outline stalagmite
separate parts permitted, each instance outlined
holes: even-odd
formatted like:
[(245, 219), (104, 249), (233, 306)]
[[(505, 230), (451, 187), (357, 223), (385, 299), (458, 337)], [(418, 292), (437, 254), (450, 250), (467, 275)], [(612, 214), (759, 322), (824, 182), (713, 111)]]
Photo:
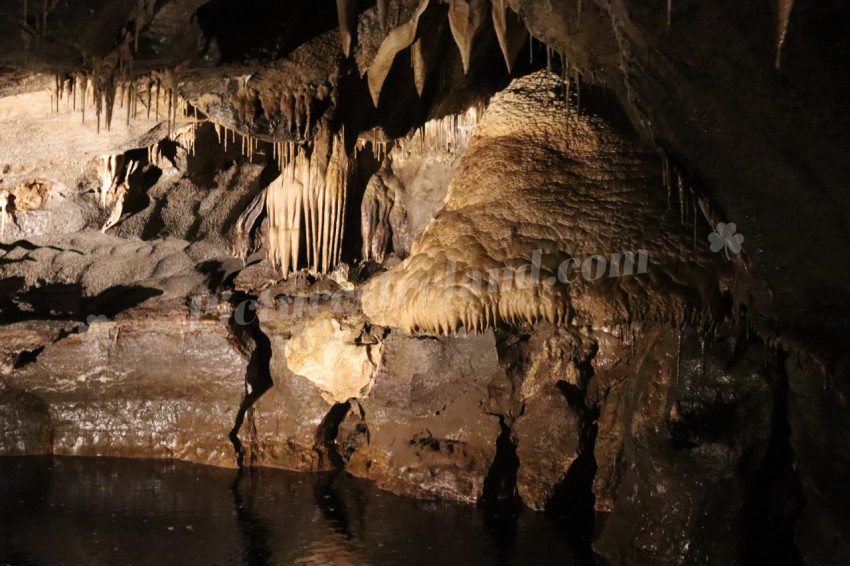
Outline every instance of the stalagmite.
[(794, 0), (777, 0), (777, 6), (778, 16), (777, 25), (776, 48), (775, 68), (779, 69), (781, 65), (781, 52), (786, 36), (791, 12), (794, 4)]
[(362, 257), (364, 261), (374, 260), (379, 263), (383, 263), (390, 242), (391, 230), (389, 219), (394, 202), (394, 195), (392, 189), (385, 180), (387, 176), (392, 175), (391, 160), (385, 158), (380, 169), (369, 181), (362, 200), (361, 212)]
[(450, 0), (450, 4), (448, 17), (452, 35), (460, 51), (464, 72), (468, 72), (474, 36), (485, 20), (485, 10), (487, 3), (483, 0)]
[(340, 33), (340, 38), (342, 49), (346, 57), (350, 56), (352, 44), (353, 44), (357, 21), (357, 4), (356, 0), (336, 0)]

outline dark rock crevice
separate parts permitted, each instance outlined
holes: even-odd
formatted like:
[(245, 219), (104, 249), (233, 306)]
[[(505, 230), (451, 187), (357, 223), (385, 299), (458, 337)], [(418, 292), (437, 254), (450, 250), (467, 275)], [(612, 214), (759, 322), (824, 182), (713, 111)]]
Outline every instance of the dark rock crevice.
[(235, 310), (229, 324), (241, 348), (249, 357), (245, 380), (245, 394), (238, 409), (234, 425), (228, 436), (235, 450), (238, 466), (243, 468), (246, 450), (239, 435), (247, 416), (250, 425), (249, 433), (252, 437), (256, 437), (256, 427), (253, 422), (252, 408), (255, 402), (265, 394), (273, 385), (270, 368), (272, 349), (270, 340), (261, 330), (258, 318), (254, 315), (246, 316), (246, 310), (256, 311), (256, 299), (243, 293), (236, 293), (230, 297)]
[(497, 415), (499, 419), (500, 433), (496, 440), (496, 453), (491, 466), (484, 480), (483, 494), (480, 502), (487, 507), (502, 503), (513, 504), (518, 503), (518, 494), (516, 489), (517, 473), (520, 463), (516, 451), (516, 444), (512, 436), (511, 427), (507, 424), (505, 415)]
[(319, 457), (319, 469), (326, 469), (341, 470), (345, 463), (343, 456), (339, 450), (336, 442), (340, 432), (340, 427), (348, 414), (352, 406), (350, 402), (335, 403), (330, 409), (316, 429), (314, 451)]
[(598, 467), (594, 453), (598, 431), (597, 421), (600, 415), (600, 408), (595, 403), (588, 403), (588, 387), (595, 374), (592, 361), (599, 349), (594, 343), (583, 360), (577, 360), (578, 376), (576, 385), (560, 379), (556, 384), (557, 390), (563, 395), (571, 410), (577, 414), (579, 421), (579, 441), (576, 458), (569, 468), (563, 480), (555, 487), (552, 497), (546, 504), (545, 511), (550, 517), (562, 523), (576, 540), (583, 545), (588, 556), (592, 554), (590, 543), (595, 530), (595, 506), (596, 498), (592, 488)]
[(741, 551), (743, 564), (752, 565), (768, 563), (780, 566), (797, 566), (803, 564), (794, 536), (798, 520), (806, 503), (794, 462), (794, 452), (790, 442), (790, 430), (788, 399), (789, 389), (788, 378), (784, 366), (787, 355), (779, 351), (776, 360), (768, 362), (765, 373), (772, 391), (773, 401), (770, 435), (764, 455), (747, 486), (742, 512), (742, 546)]

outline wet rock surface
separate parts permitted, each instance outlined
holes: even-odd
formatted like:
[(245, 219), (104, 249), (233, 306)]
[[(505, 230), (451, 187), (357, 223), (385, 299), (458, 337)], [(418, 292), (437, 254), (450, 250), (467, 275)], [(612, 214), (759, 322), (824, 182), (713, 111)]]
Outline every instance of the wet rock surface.
[[(43, 344), (35, 359), (3, 377), (4, 418), (10, 420), (4, 444), (12, 453), (47, 453), (99, 456), (165, 457), (231, 467), (236, 463), (227, 434), (233, 425), (234, 412), (244, 391), (245, 361), (233, 344), (226, 320), (193, 320), (179, 309), (162, 312), (127, 312), (121, 320), (96, 320), (79, 326), (60, 339)], [(47, 441), (29, 440), (33, 432), (40, 429)], [(16, 328), (3, 327), (4, 337), (15, 337)], [(16, 428), (20, 433), (24, 448), (19, 448), (14, 440)]]

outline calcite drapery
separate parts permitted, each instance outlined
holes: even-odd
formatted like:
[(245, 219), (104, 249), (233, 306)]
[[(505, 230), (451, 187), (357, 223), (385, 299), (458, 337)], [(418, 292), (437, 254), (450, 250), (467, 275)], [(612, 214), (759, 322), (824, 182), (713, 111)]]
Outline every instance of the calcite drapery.
[(266, 205), (269, 221), (268, 245), (270, 261), (280, 270), (285, 278), (299, 267), (300, 247), (302, 230), (306, 230), (307, 261), (312, 271), (325, 273), (340, 260), (348, 186), (352, 163), (345, 152), (344, 133), (334, 136), (329, 157), (322, 154), (322, 145), (317, 143), (309, 157), (302, 147), (291, 146), (282, 173), (266, 190)]

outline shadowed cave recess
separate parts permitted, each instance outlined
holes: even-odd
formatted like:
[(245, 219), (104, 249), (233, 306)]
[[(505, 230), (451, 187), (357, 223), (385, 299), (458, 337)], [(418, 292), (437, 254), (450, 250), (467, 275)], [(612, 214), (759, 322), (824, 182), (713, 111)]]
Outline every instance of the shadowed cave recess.
[(488, 529), (507, 534), (519, 514), (538, 514), (575, 549), (575, 564), (849, 564), (850, 370), (845, 352), (850, 333), (850, 113), (850, 4), (841, 1), (483, 0), (254, 0), (0, 0), (0, 456), (89, 456), (169, 459), (240, 470), (234, 493), (241, 502), (246, 474), (269, 468), (365, 479), (378, 488), (411, 498), (477, 503)]

